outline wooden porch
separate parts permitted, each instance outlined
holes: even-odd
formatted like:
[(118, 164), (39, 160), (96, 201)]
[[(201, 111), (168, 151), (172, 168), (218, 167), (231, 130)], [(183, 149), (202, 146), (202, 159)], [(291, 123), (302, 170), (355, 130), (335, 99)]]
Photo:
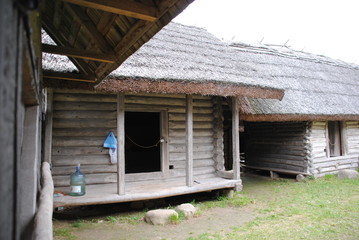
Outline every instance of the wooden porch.
[[(180, 178), (164, 180), (135, 182), (130, 182), (125, 184), (125, 194), (121, 195), (117, 193), (118, 189), (116, 183), (90, 185), (86, 186), (86, 195), (77, 197), (70, 196), (54, 197), (54, 207), (67, 206), (89, 205), (98, 204), (103, 204), (153, 199), (168, 197), (172, 196), (189, 194), (227, 188), (235, 188), (241, 185), (241, 180), (232, 180), (226, 179), (212, 175), (214, 176), (203, 178), (194, 179), (194, 184), (190, 187), (186, 185), (186, 178)], [(68, 191), (68, 187), (60, 187), (55, 190), (66, 192)]]

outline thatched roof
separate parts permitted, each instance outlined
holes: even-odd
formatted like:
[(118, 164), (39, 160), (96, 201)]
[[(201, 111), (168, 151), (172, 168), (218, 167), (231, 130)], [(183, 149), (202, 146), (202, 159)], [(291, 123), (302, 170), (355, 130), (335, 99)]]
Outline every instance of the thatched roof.
[(145, 0), (127, 1), (94, 1), (72, 0), (58, 1), (60, 0), (47, 0), (41, 2), (41, 22), (42, 26), (57, 44), (57, 47), (45, 45), (42, 46), (42, 51), (52, 53), (68, 55), (75, 67), (79, 70), (77, 74), (69, 74), (61, 72), (51, 72), (43, 71), (44, 84), (56, 82), (58, 84), (65, 81), (69, 82), (74, 81), (82, 81), (94, 83), (98, 83), (111, 72), (119, 66), (131, 55), (166, 25), (189, 5), (194, 0), (161, 0), (151, 1)]
[(311, 54), (292, 50), (285, 47), (261, 46), (252, 46), (244, 44), (232, 44), (233, 48), (237, 51), (238, 60), (250, 68), (256, 69), (257, 74), (261, 75), (261, 81), (266, 84), (272, 84), (273, 87), (284, 88), (286, 93), (281, 101), (275, 100), (247, 98), (242, 98), (242, 120), (264, 121), (305, 120), (347, 120), (351, 119), (355, 120), (359, 120), (359, 66), (321, 56)]
[[(141, 47), (136, 53), (131, 56), (118, 68), (114, 71), (102, 82), (96, 88), (97, 91), (117, 92), (143, 92), (166, 93), (193, 94), (228, 96), (243, 96), (280, 99), (283, 97), (283, 89), (272, 87), (270, 83), (262, 83), (260, 76), (256, 74), (255, 70), (236, 60), (235, 52), (228, 44), (221, 41), (203, 29), (174, 23), (171, 23), (157, 34), (148, 42)], [(76, 71), (76, 69), (62, 66), (64, 60), (53, 56), (45, 55), (43, 66), (45, 70), (68, 71)]]

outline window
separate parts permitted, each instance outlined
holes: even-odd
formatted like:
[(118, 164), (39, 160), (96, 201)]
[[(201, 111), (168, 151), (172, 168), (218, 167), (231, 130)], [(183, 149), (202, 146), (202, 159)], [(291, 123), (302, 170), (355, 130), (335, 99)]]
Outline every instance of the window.
[(343, 150), (342, 129), (342, 123), (339, 121), (328, 121), (328, 145), (330, 145), (326, 148), (329, 149), (328, 157), (335, 157), (344, 155)]

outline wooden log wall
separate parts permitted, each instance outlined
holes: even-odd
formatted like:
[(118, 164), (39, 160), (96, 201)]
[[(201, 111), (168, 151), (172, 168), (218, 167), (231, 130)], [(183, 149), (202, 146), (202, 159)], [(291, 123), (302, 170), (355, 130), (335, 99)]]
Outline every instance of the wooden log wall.
[[(87, 184), (117, 183), (117, 169), (116, 164), (111, 164), (109, 159), (108, 150), (102, 147), (103, 142), (109, 131), (113, 131), (116, 136), (116, 95), (72, 90), (54, 90), (53, 97), (53, 113), (52, 172), (55, 186), (69, 186), (69, 176), (74, 170), (77, 163), (81, 163), (81, 169), (86, 175)], [(169, 173), (166, 178), (184, 178), (186, 173), (185, 108), (185, 95), (136, 94), (125, 94), (125, 109), (133, 111), (165, 111), (168, 115), (168, 154), (169, 158), (168, 163)], [(194, 180), (199, 178), (212, 176), (216, 173), (213, 155), (214, 148), (213, 143), (213, 105), (211, 97), (193, 96), (193, 150)], [(133, 174), (126, 174), (126, 182), (133, 181), (144, 181), (152, 179), (160, 179), (165, 177), (159, 174), (147, 174), (146, 178), (140, 179)]]
[(311, 152), (311, 160), (310, 173), (316, 176), (320, 176), (331, 173), (334, 173), (342, 169), (358, 168), (359, 156), (359, 122), (355, 121), (349, 121), (343, 122), (343, 133), (344, 155), (336, 157), (327, 157), (326, 151), (327, 147), (326, 128), (326, 121), (317, 121), (311, 123), (311, 132), (309, 137)]
[(307, 172), (308, 152), (306, 146), (307, 126), (307, 122), (245, 122), (245, 130), (247, 134), (245, 154), (245, 162), (248, 166), (268, 168), (274, 170), (279, 169), (302, 172)]

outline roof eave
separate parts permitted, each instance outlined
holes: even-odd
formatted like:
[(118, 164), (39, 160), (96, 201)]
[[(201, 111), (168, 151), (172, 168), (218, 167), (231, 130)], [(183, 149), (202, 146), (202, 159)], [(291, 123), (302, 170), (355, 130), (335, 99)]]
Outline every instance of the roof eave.
[(183, 81), (163, 80), (141, 79), (126, 78), (120, 79), (115, 78), (113, 79), (107, 79), (95, 87), (96, 91), (102, 91), (114, 93), (120, 92), (141, 93), (141, 92), (150, 93), (177, 94), (195, 94), (202, 95), (225, 96), (237, 96), (259, 98), (277, 99), (281, 100), (284, 95), (284, 90), (275, 88), (264, 87), (262, 86), (246, 85), (231, 83), (205, 82)]
[(340, 115), (328, 115), (320, 114), (316, 115), (310, 114), (240, 114), (240, 119), (246, 121), (258, 122), (263, 121), (275, 122), (286, 121), (359, 121), (359, 115), (344, 114)]

